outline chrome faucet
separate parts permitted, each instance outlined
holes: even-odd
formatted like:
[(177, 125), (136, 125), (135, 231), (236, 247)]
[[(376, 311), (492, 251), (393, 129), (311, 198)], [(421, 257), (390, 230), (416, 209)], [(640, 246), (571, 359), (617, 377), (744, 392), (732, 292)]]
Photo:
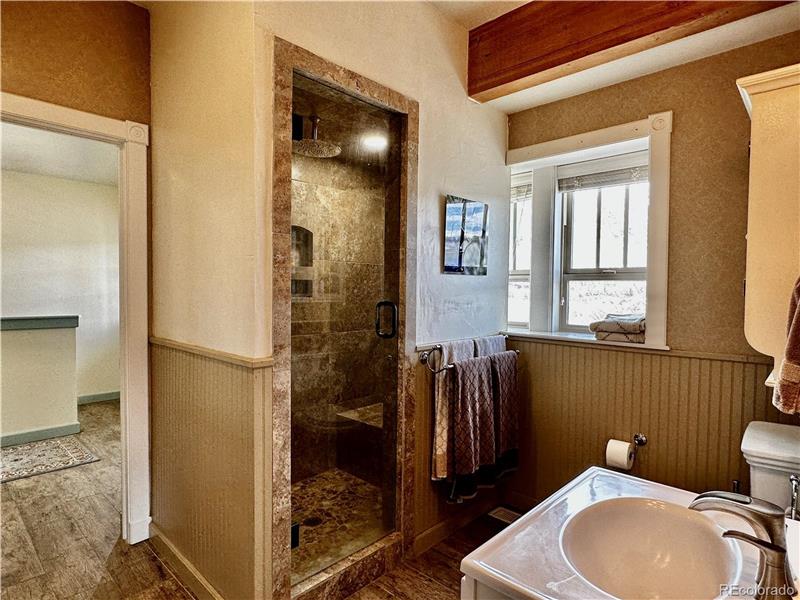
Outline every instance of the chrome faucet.
[(725, 531), (723, 537), (735, 539), (754, 545), (760, 551), (756, 600), (790, 600), (795, 592), (792, 582), (786, 551), (784, 511), (775, 504), (741, 494), (717, 491), (702, 493), (689, 505), (689, 509), (700, 511), (714, 510), (739, 516), (753, 528), (756, 536), (736, 531)]

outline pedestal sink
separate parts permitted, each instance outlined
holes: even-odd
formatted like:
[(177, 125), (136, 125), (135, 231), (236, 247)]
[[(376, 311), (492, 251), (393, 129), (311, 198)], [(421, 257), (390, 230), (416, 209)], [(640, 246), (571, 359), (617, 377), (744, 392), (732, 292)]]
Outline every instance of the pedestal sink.
[(744, 521), (731, 515), (710, 511), (699, 513), (686, 508), (697, 494), (593, 466), (465, 558), (461, 564), (462, 573), (461, 600), (544, 600), (677, 599), (752, 598), (758, 563), (756, 550), (721, 536), (728, 529), (754, 533)]
[(567, 560), (579, 575), (603, 592), (620, 599), (662, 598), (666, 595), (676, 598), (717, 598), (723, 585), (736, 579), (742, 556), (734, 543), (721, 537), (722, 530), (704, 515), (675, 504), (656, 499), (627, 497), (611, 499), (595, 503), (575, 514), (564, 526), (561, 537), (561, 548)]

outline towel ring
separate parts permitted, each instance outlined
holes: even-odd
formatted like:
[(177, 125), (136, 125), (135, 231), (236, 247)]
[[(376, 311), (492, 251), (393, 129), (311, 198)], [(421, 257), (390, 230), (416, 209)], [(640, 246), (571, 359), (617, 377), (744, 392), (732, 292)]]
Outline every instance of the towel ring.
[[(425, 364), (431, 373), (436, 374), (446, 371), (446, 370), (454, 368), (455, 364), (446, 364), (440, 368), (436, 369), (432, 364), (433, 363), (432, 358), (433, 354), (437, 351), (439, 352), (440, 360), (443, 355), (442, 350), (442, 344), (436, 344), (429, 350), (420, 352), (419, 357), (420, 364)], [(520, 352), (518, 349), (513, 351), (519, 356)]]
[(420, 363), (425, 364), (429, 370), (434, 374), (438, 374), (454, 367), (454, 364), (448, 364), (438, 369), (432, 366), (432, 357), (435, 351), (439, 351), (440, 360), (443, 355), (441, 344), (434, 345), (430, 350), (421, 352), (419, 358)]

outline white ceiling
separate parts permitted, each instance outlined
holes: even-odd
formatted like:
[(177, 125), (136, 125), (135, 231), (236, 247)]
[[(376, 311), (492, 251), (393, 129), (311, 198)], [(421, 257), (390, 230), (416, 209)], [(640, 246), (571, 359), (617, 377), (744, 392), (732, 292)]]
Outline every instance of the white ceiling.
[(531, 0), (516, 1), (498, 0), (475, 0), (471, 1), (455, 0), (435, 0), (430, 2), (447, 16), (469, 30), (494, 19), (526, 3)]
[(800, 2), (793, 3), (668, 43), (570, 75), (492, 100), (487, 103), (508, 114), (513, 113), (639, 77), (791, 32), (800, 29)]
[(2, 169), (108, 185), (116, 185), (118, 180), (118, 148), (112, 144), (65, 134), (59, 133), (3, 122), (0, 132), (2, 137), (2, 152), (1, 157)]

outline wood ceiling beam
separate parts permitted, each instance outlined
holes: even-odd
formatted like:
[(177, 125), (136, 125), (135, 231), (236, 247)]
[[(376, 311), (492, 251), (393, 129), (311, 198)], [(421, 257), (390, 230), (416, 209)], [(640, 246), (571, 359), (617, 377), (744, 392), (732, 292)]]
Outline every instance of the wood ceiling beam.
[(602, 64), (789, 3), (785, 1), (569, 1), (535, 0), (474, 29), (469, 34), (468, 91), (470, 97), (480, 102), (496, 98)]

